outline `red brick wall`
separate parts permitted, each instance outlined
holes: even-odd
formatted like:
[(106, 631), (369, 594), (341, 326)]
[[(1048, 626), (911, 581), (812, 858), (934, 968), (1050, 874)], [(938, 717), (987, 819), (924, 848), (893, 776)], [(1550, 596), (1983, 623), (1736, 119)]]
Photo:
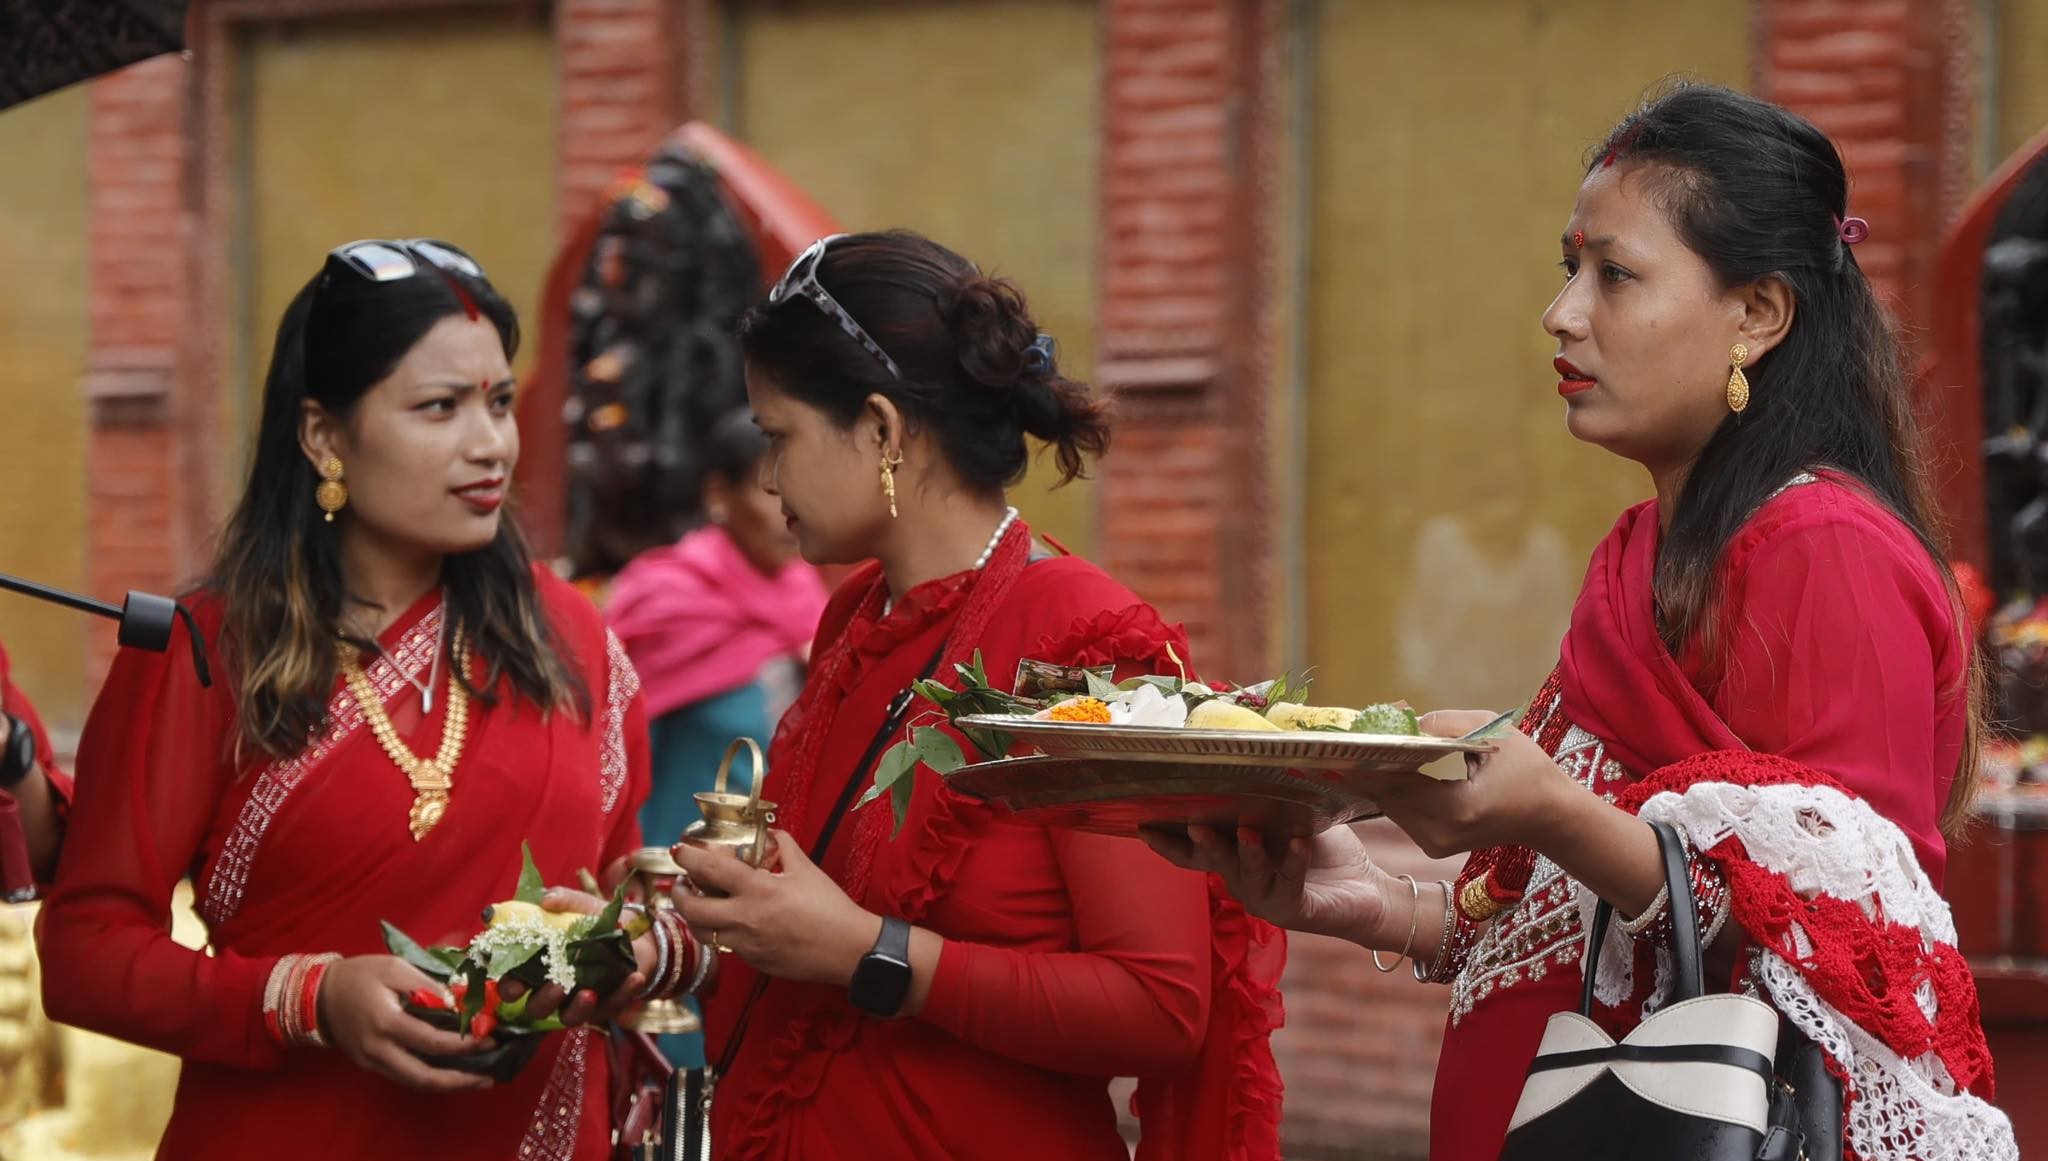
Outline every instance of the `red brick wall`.
[(1968, 35), (1967, 8), (1946, 0), (1765, 0), (1756, 7), (1764, 58), (1757, 69), (1758, 93), (1806, 116), (1838, 142), (1851, 175), (1850, 212), (1871, 222), (1872, 236), (1856, 249), (1859, 263), (1910, 328), (1929, 319), (1933, 270), (1941, 236), (1964, 191), (1958, 179), (1967, 131), (1967, 111), (1956, 75), (1965, 55), (1956, 51)]
[(682, 19), (689, 10), (664, 0), (560, 0), (555, 9), (560, 94), (557, 236), (566, 238), (621, 169), (641, 162), (681, 118), (686, 101)]
[(1109, 0), (1104, 4), (1099, 349), (1097, 380), (1120, 394), (1122, 407), (1115, 446), (1103, 465), (1102, 554), (1107, 568), (1189, 627), (1195, 655), (1206, 672), (1249, 680), (1266, 665), (1267, 516), (1264, 423), (1270, 340), (1263, 330), (1267, 285), (1260, 275), (1269, 246), (1270, 123), (1277, 4), (1262, 0)]
[[(115, 600), (129, 588), (166, 591), (183, 578), (205, 523), (205, 473), (194, 437), (202, 420), (184, 389), (191, 321), (188, 189), (190, 166), (183, 113), (191, 70), (173, 55), (138, 64), (93, 85), (90, 126), (89, 347), (85, 384), (92, 429), (88, 444), (88, 586), (93, 593)], [(92, 635), (90, 674), (96, 679), (113, 647), (112, 625), (100, 624)]]

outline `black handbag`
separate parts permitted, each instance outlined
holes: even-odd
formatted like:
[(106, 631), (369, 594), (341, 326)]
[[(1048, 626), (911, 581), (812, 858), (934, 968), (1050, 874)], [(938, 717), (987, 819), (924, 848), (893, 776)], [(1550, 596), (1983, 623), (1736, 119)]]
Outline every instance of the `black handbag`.
[(1675, 832), (1665, 823), (1651, 823), (1660, 844), (1673, 926), (1673, 999), (1616, 1043), (1591, 1019), (1598, 960), (1614, 908), (1602, 899), (1596, 909), (1584, 965), (1585, 982), (1578, 1010), (1552, 1015), (1510, 1124), (1500, 1161), (1544, 1161), (1567, 1157), (1582, 1161), (1840, 1161), (1843, 1097), (1821, 1050), (1763, 1000), (1737, 993), (1705, 994), (1698, 923), (1682, 847)]

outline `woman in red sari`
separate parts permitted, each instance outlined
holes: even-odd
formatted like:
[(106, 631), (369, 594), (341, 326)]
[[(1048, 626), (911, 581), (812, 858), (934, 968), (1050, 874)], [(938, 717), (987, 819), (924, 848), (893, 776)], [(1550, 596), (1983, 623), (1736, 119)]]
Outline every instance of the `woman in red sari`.
[[(485, 1047), (409, 1016), (400, 1001), (434, 981), (382, 950), (381, 920), (424, 940), (463, 942), (478, 929), (478, 907), (512, 893), (525, 840), (549, 883), (573, 883), (580, 868), (602, 869), (638, 844), (636, 810), (645, 789), (645, 728), (633, 672), (588, 601), (532, 564), (502, 505), (518, 452), (509, 359), (518, 342), (515, 315), (467, 256), (440, 242), (362, 242), (339, 248), (291, 304), (278, 331), (250, 478), (194, 615), (231, 679), (200, 687), (182, 635), (165, 655), (121, 652), (84, 732), (69, 840), (39, 926), (46, 1007), (53, 1018), (181, 1056), (184, 1067), (160, 1158), (605, 1158), (609, 1150), (604, 1043), (585, 1027), (550, 1037), (510, 1084), (423, 1061)], [(168, 912), (174, 884), (190, 875), (210, 934), (208, 953), (173, 943)], [(579, 996), (564, 1016), (574, 1024), (608, 1014), (645, 979), (636, 973), (617, 997)]]
[(1140, 1158), (1252, 1161), (1276, 1158), (1280, 1085), (1266, 1039), (1276, 1022), (1281, 940), (1197, 876), (1162, 865), (1139, 844), (1021, 824), (950, 791), (928, 771), (918, 778), (900, 834), (893, 835), (889, 801), (840, 808), (871, 783), (880, 747), (903, 735), (909, 684), (928, 673), (957, 684), (954, 667), (979, 653), (991, 677), (1005, 685), (1021, 658), (1164, 673), (1188, 653), (1183, 633), (1094, 565), (1041, 545), (1003, 496), (1027, 468), (1027, 435), (1048, 444), (1069, 480), (1108, 442), (1103, 401), (1062, 373), (1017, 290), (922, 236), (900, 232), (827, 239), (808, 250), (743, 325), (751, 407), (772, 445), (766, 470), (807, 560), (824, 565), (873, 559), (842, 586), (822, 618), (806, 687), (777, 735), (765, 797), (780, 804), (779, 874), (681, 845), (675, 853), (697, 883), (727, 898), (678, 895), (687, 920), (736, 951), (706, 1008), (708, 1058), (722, 1064), (712, 1116), (717, 1156), (736, 1161), (885, 1157), (930, 1161), (1036, 1157), (1126, 1159), (1108, 1081), (1139, 1076)]
[[(1596, 990), (1610, 1034), (1626, 1032), (1662, 993), (1653, 952), (1670, 938), (1654, 819), (1673, 823), (1691, 852), (1692, 884), (1714, 974), (1768, 1000), (1848, 1078), (1845, 1149), (1861, 1158), (2014, 1157), (2012, 1130), (1996, 1109), (1974, 988), (1939, 891), (1948, 835), (1963, 825), (1977, 776), (1972, 644), (1936, 546), (1899, 348), (1851, 249), (1870, 229), (1849, 213), (1842, 160), (1823, 133), (1782, 109), (1718, 87), (1680, 87), (1626, 119), (1593, 156), (1562, 241), (1566, 285), (1546, 312), (1571, 434), (1646, 467), (1657, 497), (1626, 512), (1595, 553), (1555, 670), (1514, 735), (1459, 782), (1382, 777), (1372, 790), (1389, 815), (1433, 855), (1476, 851), (1455, 883), (1416, 887), (1375, 868), (1347, 829), (1297, 843), (1277, 868), (1257, 845), (1210, 833), (1156, 845), (1179, 863), (1222, 871), (1256, 915), (1414, 957), (1416, 978), (1450, 982), (1452, 999), (1434, 1093), (1431, 1154), (1436, 1161), (1491, 1161), (1499, 1152), (1548, 1017), (1577, 1006), (1585, 941), (1582, 912), (1596, 896), (1634, 919), (1611, 931)], [(1478, 713), (1434, 713), (1424, 727), (1453, 736), (1488, 720)]]

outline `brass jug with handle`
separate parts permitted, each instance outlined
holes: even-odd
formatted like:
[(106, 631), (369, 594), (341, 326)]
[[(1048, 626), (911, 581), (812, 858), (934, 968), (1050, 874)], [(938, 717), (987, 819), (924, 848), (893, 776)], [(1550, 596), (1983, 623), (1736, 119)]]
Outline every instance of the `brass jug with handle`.
[[(755, 867), (762, 866), (771, 846), (767, 830), (774, 821), (777, 804), (760, 799), (765, 772), (763, 753), (754, 739), (741, 737), (727, 748), (716, 775), (715, 790), (694, 794), (703, 818), (685, 829), (681, 842), (703, 849), (724, 851)], [(750, 794), (740, 794), (728, 790), (732, 762), (743, 750), (751, 756), (752, 774)]]
[[(766, 768), (761, 747), (751, 738), (741, 737), (730, 744), (721, 761), (713, 791), (695, 793), (703, 818), (685, 829), (681, 842), (704, 850), (723, 851), (753, 867), (760, 867), (769, 859), (772, 843), (768, 831), (775, 819), (777, 804), (760, 798)], [(743, 751), (749, 754), (752, 774), (749, 794), (741, 795), (728, 789), (732, 762)], [(731, 952), (714, 933), (703, 933), (705, 944), (719, 953)], [(709, 895), (717, 893), (693, 882), (690, 889)]]
[[(775, 804), (759, 799), (766, 766), (759, 745), (751, 738), (739, 738), (727, 748), (717, 772), (714, 791), (695, 794), (704, 818), (685, 829), (680, 841), (705, 849), (725, 850), (757, 867), (768, 845), (767, 828), (774, 818)], [(649, 911), (674, 907), (669, 891), (676, 884), (689, 882), (683, 868), (675, 862), (669, 847), (642, 847), (627, 858)], [(686, 1033), (701, 1030), (701, 1019), (679, 999), (667, 998), (648, 1001), (631, 1024), (636, 1030), (653, 1034)], [(744, 750), (752, 756), (752, 792), (745, 796), (727, 791), (732, 762)], [(703, 947), (715, 952), (729, 951), (718, 942), (716, 933), (698, 933)]]

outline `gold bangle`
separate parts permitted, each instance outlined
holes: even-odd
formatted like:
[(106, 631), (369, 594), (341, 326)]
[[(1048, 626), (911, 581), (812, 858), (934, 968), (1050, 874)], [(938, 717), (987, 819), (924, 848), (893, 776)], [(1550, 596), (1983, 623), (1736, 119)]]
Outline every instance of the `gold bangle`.
[(1369, 949), (1374, 967), (1383, 974), (1393, 972), (1412, 951), (1419, 924), (1420, 897), (1418, 884), (1412, 876), (1404, 874), (1396, 877), (1409, 886), (1411, 893), (1411, 919), (1409, 931), (1403, 948), (1392, 964), (1382, 963), (1379, 949)]

